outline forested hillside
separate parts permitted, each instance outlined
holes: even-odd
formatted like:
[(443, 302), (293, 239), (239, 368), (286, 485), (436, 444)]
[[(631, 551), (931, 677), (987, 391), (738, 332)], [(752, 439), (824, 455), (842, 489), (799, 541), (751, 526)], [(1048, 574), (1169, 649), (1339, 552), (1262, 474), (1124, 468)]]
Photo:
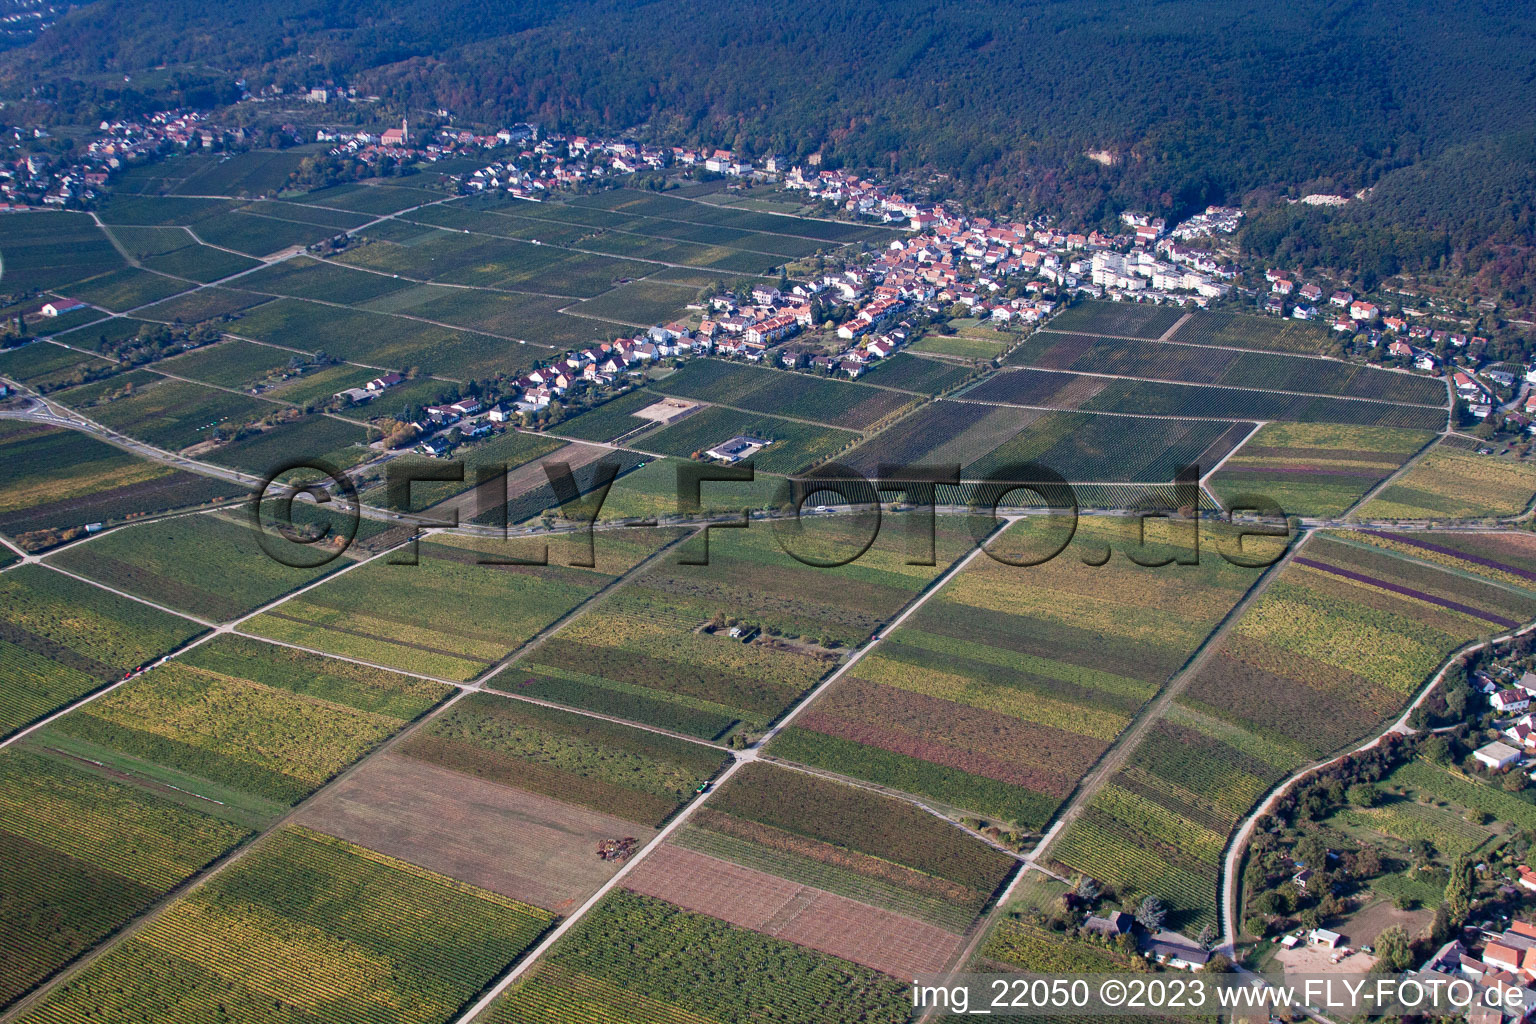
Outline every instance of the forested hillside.
[(1102, 223), (1127, 204), (1177, 213), (1215, 201), (1382, 187), (1348, 217), (1276, 216), (1249, 243), (1287, 253), (1338, 254), (1352, 264), (1390, 273), (1392, 258), (1417, 267), (1485, 246), (1479, 260), (1494, 263), (1531, 239), (1525, 206), (1532, 167), (1536, 47), (1527, 5), (1516, 0), (1386, 2), (1218, 0), (977, 0), (963, 4), (886, 0), (697, 3), (690, 0), (536, 0), (528, 2), (317, 0), (97, 0), (7, 62), (2, 87), (15, 96), (41, 72), (58, 111), (88, 119), (119, 105), (154, 103), (118, 74), (163, 65), (189, 70), (169, 87), (186, 91), (243, 75), (255, 86), (338, 78), (407, 111), (446, 107), (467, 121), (537, 120), (550, 129), (617, 130), (801, 156), (819, 150), (830, 164), (944, 175), (935, 187), (1007, 207), (1051, 209), (1084, 224)]

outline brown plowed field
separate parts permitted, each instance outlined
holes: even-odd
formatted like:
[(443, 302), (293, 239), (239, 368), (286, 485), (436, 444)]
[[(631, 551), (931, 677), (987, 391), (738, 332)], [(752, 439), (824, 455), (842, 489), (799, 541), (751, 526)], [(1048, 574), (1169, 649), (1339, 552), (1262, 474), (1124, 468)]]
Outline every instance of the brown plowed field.
[(388, 752), (367, 763), (299, 815), (302, 824), (459, 879), (559, 913), (568, 913), (612, 875), (618, 866), (596, 858), (597, 841), (633, 836), (644, 842), (655, 834), (642, 826), (511, 787), (493, 783)]
[(649, 854), (622, 883), (630, 890), (778, 938), (813, 948), (901, 978), (942, 971), (956, 954), (963, 939), (923, 922), (667, 843)]

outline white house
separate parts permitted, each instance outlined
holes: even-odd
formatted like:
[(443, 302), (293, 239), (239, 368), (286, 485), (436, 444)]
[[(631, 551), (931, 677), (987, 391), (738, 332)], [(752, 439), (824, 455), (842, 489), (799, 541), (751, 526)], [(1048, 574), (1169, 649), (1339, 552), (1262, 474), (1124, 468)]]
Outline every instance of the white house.
[(1490, 770), (1499, 770), (1507, 767), (1517, 762), (1521, 755), (1517, 749), (1502, 742), (1494, 741), (1476, 750), (1473, 756)]
[(59, 298), (44, 304), (40, 310), (41, 315), (52, 318), (57, 317), (69, 312), (87, 308), (86, 303), (78, 300), (66, 298)]
[(1495, 710), (1504, 713), (1521, 712), (1529, 708), (1532, 696), (1522, 688), (1512, 687), (1495, 692), (1490, 699), (1490, 703)]

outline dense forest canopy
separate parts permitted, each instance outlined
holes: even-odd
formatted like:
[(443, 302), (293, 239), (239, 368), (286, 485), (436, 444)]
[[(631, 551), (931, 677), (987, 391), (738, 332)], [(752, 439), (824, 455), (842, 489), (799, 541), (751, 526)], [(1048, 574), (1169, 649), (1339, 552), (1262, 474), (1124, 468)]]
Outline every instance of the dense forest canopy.
[(962, 4), (912, 0), (737, 0), (717, 5), (684, 0), (224, 0), (100, 0), (73, 13), (32, 46), (3, 58), (0, 91), (19, 97), (41, 78), (57, 111), (87, 119), (120, 104), (153, 102), (155, 96), (125, 92), (120, 75), (164, 65), (229, 80), (297, 85), (333, 79), (379, 95), (395, 111), (449, 109), (463, 122), (539, 121), (549, 130), (616, 131), (800, 157), (818, 150), (830, 164), (941, 176), (937, 188), (1007, 208), (1052, 211), (1081, 224), (1103, 223), (1128, 204), (1180, 214), (1210, 202), (1381, 187), (1347, 216), (1277, 213), (1253, 239), (1277, 252), (1337, 257), (1384, 271), (1394, 263), (1426, 267), (1454, 253), (1492, 261), (1531, 240), (1529, 187), (1536, 162), (1536, 19), (1520, 0), (1301, 0), (1283, 5), (1255, 0), (974, 0)]

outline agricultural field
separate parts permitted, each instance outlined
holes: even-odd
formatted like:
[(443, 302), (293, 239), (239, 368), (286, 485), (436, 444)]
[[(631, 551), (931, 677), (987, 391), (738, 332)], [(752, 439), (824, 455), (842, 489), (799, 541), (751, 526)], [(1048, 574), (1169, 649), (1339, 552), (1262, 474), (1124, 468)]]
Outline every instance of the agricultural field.
[(597, 297), (586, 300), (566, 309), (575, 315), (594, 317), (642, 327), (669, 322), (683, 314), (687, 305), (695, 301), (699, 293), (699, 288), (647, 280), (639, 280), (619, 286)]
[(1437, 430), (1444, 425), (1446, 413), (1443, 406), (1400, 405), (1380, 401), (1143, 380), (1133, 380), (1023, 368), (995, 375), (965, 393), (965, 399), (1046, 408), (1161, 416), (1184, 416), (1207, 419), (1324, 422)]
[[(216, 1019), (253, 1024), (272, 1020), (275, 1008), (288, 1020), (445, 1022), (537, 939), (553, 920), (547, 912), (318, 832), (291, 826), (271, 836), (235, 865), (169, 906), (154, 921), (54, 991), (20, 1019), (35, 1024), (141, 1015), (149, 1019)], [(252, 956), (267, 966), (257, 974), (248, 969)]]
[(1384, 426), (1434, 431), (1442, 428), (1447, 420), (1445, 406), (1405, 405), (1371, 400), (1295, 395), (1222, 387), (1206, 387), (1161, 382), (1112, 380), (1082, 407), (1088, 410), (1110, 412), (1133, 412), (1214, 418), (1274, 420)]
[(456, 879), (559, 914), (569, 913), (612, 876), (620, 864), (593, 856), (598, 843), (631, 837), (644, 843), (654, 836), (653, 830), (607, 812), (595, 811), (515, 786), (392, 751), (377, 753), (302, 808), (296, 822)]
[(118, 313), (160, 301), (185, 290), (188, 286), (186, 282), (136, 267), (126, 267), (70, 285), (71, 296)]
[(3, 275), (0, 284), (8, 294), (23, 295), (34, 290), (52, 290), (124, 267), (124, 260), (87, 213), (61, 212), (7, 214), (4, 221), (5, 242)]
[(1050, 857), (1111, 887), (1124, 897), (1156, 896), (1169, 908), (1169, 926), (1188, 934), (1216, 920), (1218, 870), (1227, 835), (1265, 792), (1302, 763), (1295, 751), (1175, 700), (1136, 747), (1125, 764), (1051, 847)]
[(1441, 444), (1424, 456), (1406, 472), (1357, 511), (1359, 519), (1446, 519), (1515, 516), (1527, 510), (1536, 494), (1536, 463), (1472, 454)]
[(1049, 370), (1070, 371), (1166, 381), (1372, 399), (1443, 407), (1447, 401), (1444, 382), (1409, 372), (1387, 370), (1338, 360), (1270, 353), (1212, 349), (1196, 345), (1062, 333), (1053, 329), (1039, 331), (1009, 356), (1008, 363)]
[(200, 645), (50, 724), (33, 742), (112, 769), (157, 776), (184, 792), (220, 801), (225, 806), (275, 813), (301, 800), (449, 695), (448, 686), (226, 634)]
[(301, 406), (311, 402), (324, 402), (343, 390), (363, 387), (368, 381), (380, 375), (378, 371), (349, 364), (341, 364), (305, 370), (301, 375), (291, 377), (267, 390), (270, 397)]
[(209, 283), (259, 266), (259, 261), (214, 246), (201, 244), (188, 235), (184, 246), (141, 260), (142, 265), (149, 270), (202, 283)]
[(388, 276), (360, 271), (332, 261), (322, 261), (306, 256), (300, 256), (279, 263), (275, 263), (244, 277), (241, 286), (256, 292), (352, 305), (359, 305), (410, 288), (412, 284)]
[[(936, 817), (904, 801), (763, 762), (744, 768), (669, 841), (673, 846), (696, 855), (698, 865), (720, 871), (726, 863), (756, 874), (760, 883), (794, 894), (797, 886), (812, 890), (811, 899), (839, 896), (843, 912), (866, 914), (871, 908), (901, 918), (878, 931), (898, 934), (930, 927), (953, 936), (963, 935), (1011, 872), (1010, 858)], [(718, 910), (698, 908), (721, 917), (745, 911), (723, 895), (717, 899)], [(930, 935), (934, 948), (947, 945), (940, 936)], [(718, 886), (720, 893), (741, 891), (732, 886)], [(761, 928), (738, 917), (732, 923)], [(850, 947), (842, 955), (860, 959)], [(681, 880), (673, 878), (674, 896)]]
[(427, 373), (447, 373), (459, 379), (501, 373), (513, 373), (529, 368), (538, 357), (547, 357), (550, 349), (532, 346), (516, 347), (502, 339), (359, 309), (327, 306), (300, 299), (279, 298), (243, 313), (230, 329), (236, 335), (312, 353), (321, 349), (334, 356), (375, 366), (419, 367)]
[(1364, 495), (1434, 439), (1432, 432), (1327, 424), (1272, 423), (1262, 426), (1207, 482), (1223, 503), (1243, 494), (1267, 496), (1288, 514), (1311, 516), (1337, 516), (1349, 510)]
[(316, 147), (297, 147), (284, 150), (257, 150), (220, 157), (188, 156), (191, 169), (179, 168), (174, 172), (180, 181), (167, 191), (182, 195), (258, 195), (277, 192), (284, 188), (304, 157), (315, 154)]
[(212, 463), (222, 465), (254, 475), (264, 477), (280, 467), (301, 459), (317, 459), (339, 469), (349, 468), (377, 456), (365, 445), (378, 434), (353, 422), (332, 416), (316, 414), (281, 422), (271, 428), (250, 434), (206, 453), (203, 458)]
[(296, 246), (307, 246), (324, 240), (336, 234), (336, 230), (328, 227), (275, 218), (244, 210), (237, 210), (201, 219), (191, 230), (199, 240), (211, 246), (228, 249), (254, 257), (262, 257)]
[(881, 463), (900, 465), (966, 465), (1009, 441), (1044, 414), (1036, 411), (955, 401), (942, 401), (926, 405), (838, 459), (872, 479)]
[(136, 516), (243, 495), (240, 486), (152, 463), (78, 432), (38, 424), (0, 423), (0, 529), (30, 550), (38, 550), (65, 539), (65, 534), (95, 523), (111, 523)]
[(1383, 780), (1384, 785), (1401, 788), (1411, 795), (1443, 802), (1481, 812), (1495, 820), (1526, 830), (1536, 828), (1536, 807), (1527, 801), (1462, 772), (1421, 759), (1414, 759), (1400, 766)]
[[(740, 725), (761, 729), (838, 664), (845, 649), (863, 642), (973, 542), (960, 523), (939, 519), (935, 565), (909, 565), (905, 524), (886, 520), (872, 548), (840, 568), (819, 568), (796, 561), (782, 549), (775, 533), (759, 524), (744, 530), (710, 530), (706, 565), (683, 565), (671, 556), (647, 569), (523, 656), (491, 683), (495, 688), (710, 739), (719, 738)], [(869, 535), (851, 516), (809, 525), (794, 549), (824, 562), (857, 552)], [(677, 550), (691, 559), (704, 558), (703, 537), (692, 538)], [(747, 636), (730, 637), (731, 628), (743, 628)]]
[(397, 212), (421, 205), (442, 200), (443, 194), (409, 186), (381, 183), (356, 183), (332, 186), (307, 193), (300, 201), (304, 205), (378, 216)]
[(367, 243), (350, 248), (336, 259), (342, 264), (398, 275), (416, 280), (579, 298), (601, 295), (625, 280), (643, 277), (652, 269), (650, 264), (573, 251), (506, 238), (466, 235), (459, 232), (431, 229), (402, 245), (371, 229), (364, 234)]
[(10, 748), (0, 754), (0, 871), (6, 878), (0, 916), (0, 949), (5, 950), (6, 971), (0, 975), (0, 1009), (6, 1006), (148, 908), (163, 895), (250, 835), (248, 828), (177, 803), (171, 795), (122, 781), (68, 758), (28, 749)]
[(229, 340), (157, 362), (154, 369), (176, 377), (182, 377), (203, 383), (239, 390), (247, 390), (284, 371), (295, 358), (294, 352), (240, 340)]
[[(563, 449), (567, 444), (559, 438), (508, 430), (490, 438), (462, 447), (453, 452), (453, 459), (463, 462), (464, 482), (442, 482), (422, 481), (411, 484), (409, 508), (415, 510), (425, 509), (475, 486), (478, 471), (483, 467), (505, 465), (510, 471)], [(365, 502), (381, 507), (389, 507), (387, 483), (364, 492), (362, 496)], [(402, 456), (398, 461), (403, 470), (420, 469), (441, 464), (439, 460)], [(540, 482), (548, 479), (540, 473)]]
[(1254, 423), (1113, 416), (1083, 412), (1051, 412), (1030, 416), (1018, 434), (962, 467), (962, 479), (978, 480), (1013, 465), (1034, 462), (1056, 472), (1069, 481), (1109, 483), (1124, 482), (1162, 483), (1173, 480), (1181, 466), (1214, 466), (1254, 430)]
[[(345, 555), (315, 569), (290, 567), (265, 552), (250, 524), (246, 507), (234, 511), (185, 515), (123, 527), (49, 556), (49, 564), (191, 615), (216, 621), (229, 621), (351, 563)], [(322, 551), (291, 545), (301, 555), (317, 561)], [(340, 516), (329, 521), (336, 536), (343, 528)], [(266, 530), (281, 545), (276, 525)], [(329, 542), (321, 542), (321, 550), (330, 551)]]
[(881, 463), (961, 466), (963, 479), (976, 480), (1009, 465), (1036, 462), (1075, 482), (1167, 482), (1182, 465), (1212, 466), (1239, 444), (1255, 426), (1249, 423), (1127, 417), (1063, 411), (1053, 412), (971, 401), (972, 390), (963, 400), (937, 402), (922, 408), (839, 459), (868, 475)]
[(120, 317), (94, 322), (53, 335), (53, 339), (72, 347), (101, 352), (112, 346), (134, 337), (145, 327), (154, 328), (158, 326), (147, 321), (128, 317)]
[(520, 788), (615, 816), (647, 828), (660, 827), (693, 795), (697, 787), (726, 766), (726, 756), (721, 749), (522, 701), (483, 693), (469, 695), (409, 739), (399, 751), (407, 756), (502, 785)]
[(268, 296), (241, 291), (230, 287), (202, 289), (156, 303), (137, 311), (143, 318), (170, 324), (195, 324), (229, 317), (240, 311), (270, 301)]
[(1028, 917), (1008, 917), (999, 922), (977, 953), (977, 960), (970, 969), (978, 971), (1024, 971), (1048, 974), (1093, 973), (1117, 973), (1144, 969), (1134, 962), (1134, 957), (1092, 939), (1068, 933), (1055, 932)]
[(1186, 314), (1178, 308), (1144, 303), (1128, 303), (1085, 301), (1062, 312), (1050, 321), (1051, 330), (1117, 337), (1156, 339), (1164, 335)]
[[(1506, 559), (1465, 560), (1460, 571), (1449, 571), (1427, 561), (1411, 560), (1348, 534), (1312, 536), (1232, 629), (1123, 768), (1052, 847), (1052, 858), (1118, 888), (1129, 885), (1166, 901), (1178, 923), (1197, 926), (1214, 921), (1217, 871), (1226, 836), (1262, 793), (1296, 768), (1355, 742), (1395, 716), (1453, 650), (1473, 639), (1536, 617), (1536, 588), (1517, 589), (1498, 578)], [(1497, 554), (1503, 538), (1488, 538), (1489, 550)]]
[(1196, 312), (1174, 332), (1168, 339), (1189, 344), (1311, 355), (1319, 354), (1331, 344), (1331, 331), (1325, 324), (1292, 319), (1224, 312)]
[(791, 474), (831, 459), (852, 446), (860, 436), (851, 431), (808, 424), (765, 414), (743, 412), (712, 406), (693, 413), (683, 420), (640, 438), (635, 444), (652, 453), (687, 458), (712, 448), (736, 436), (754, 436), (771, 442), (749, 460), (759, 470), (766, 473)]
[(913, 404), (912, 397), (884, 389), (805, 374), (709, 359), (694, 359), (666, 378), (651, 385), (654, 390), (707, 403), (802, 420), (852, 430), (863, 430)]
[[(1039, 829), (1151, 696), (1182, 666), (1258, 577), (1258, 570), (1237, 568), (1211, 551), (1220, 538), (1212, 529), (1198, 564), (1146, 568), (1120, 553), (1103, 565), (1083, 564), (1097, 552), (1134, 551), (1142, 561), (1196, 558), (1191, 527), (1148, 527), (1145, 551), (1134, 546), (1139, 520), (1096, 518), (1080, 522), (1072, 547), (1060, 556), (1027, 568), (979, 556), (811, 706), (768, 748), (774, 755), (911, 793), (956, 811), (1002, 820), (1028, 832)], [(989, 548), (1015, 560), (1047, 556), (1062, 525), (1053, 517), (1032, 517), (1010, 526)]]
[(1536, 589), (1536, 535), (1525, 532), (1512, 532), (1494, 534), (1421, 532), (1401, 533), (1385, 530), (1361, 531), (1347, 534), (1350, 540), (1382, 548), (1404, 557), (1431, 563), (1457, 573), (1474, 573), (1499, 584), (1524, 590)]
[(778, 1024), (824, 1024), (827, 1020), (901, 1024), (911, 1019), (909, 983), (868, 968), (683, 909), (656, 899), (621, 890), (611, 893), (576, 926), (527, 977), (510, 987), (485, 1015), (489, 1024), (679, 1024), (746, 1024), (762, 1019), (762, 1008), (771, 1006)]
[(935, 359), (925, 359), (900, 352), (881, 360), (863, 374), (861, 380), (868, 385), (895, 388), (928, 396), (932, 396), (951, 390), (970, 378), (974, 372), (966, 367)]
[[(231, 433), (240, 427), (278, 411), (281, 407), (269, 402), (191, 382), (157, 377), (112, 400), (91, 405), (87, 415), (103, 425), (157, 447), (176, 451), (210, 439), (219, 431)], [(64, 403), (73, 404), (74, 394), (64, 393), (57, 397)]]
[[(566, 509), (550, 485), (543, 463), (537, 466), (529, 464), (507, 476), (508, 498), (504, 506), (475, 512), (470, 520), (476, 524), (497, 526), (524, 523), (537, 518), (551, 522), (570, 511), (570, 518), (585, 519), (586, 514)], [(624, 450), (613, 450), (572, 442), (548, 460), (566, 462), (571, 468), (573, 481), (583, 502), (590, 502), (598, 486), (599, 473), (611, 465), (617, 474), (613, 487), (618, 487), (628, 473), (652, 461), (651, 457)]]
[(200, 625), (108, 592), (39, 565), (13, 567), (0, 576), (0, 667), (0, 735), (9, 735), (78, 698), (122, 677), (124, 673), (179, 647), (203, 631)]
[[(654, 460), (615, 480), (598, 514), (601, 520), (657, 518), (676, 515), (680, 510), (678, 489), (679, 469), (687, 464), (684, 460), (664, 458)], [(776, 508), (784, 481), (764, 475), (755, 477), (752, 482), (703, 482), (700, 487), (700, 514)]]
[(480, 675), (677, 535), (674, 531), (604, 532), (594, 543), (597, 566), (498, 564), (493, 560), (529, 556), (530, 546), (468, 536), (436, 535), (420, 544), (419, 564), (397, 564), (403, 552), (374, 561), (293, 598), (246, 623), (243, 629), (256, 635), (450, 680), (467, 681)]
[(44, 341), (37, 341), (6, 350), (0, 350), (0, 374), (43, 394), (112, 373), (116, 365), (109, 360)]
[(168, 167), (164, 162), (128, 169), (113, 185), (113, 191), (97, 212), (103, 223), (112, 226), (184, 226), (234, 208), (235, 204), (227, 200), (190, 197), (156, 196), (134, 191), (132, 187), (136, 175)]
[(660, 397), (650, 390), (639, 389), (609, 400), (568, 420), (564, 420), (550, 428), (553, 433), (582, 440), (609, 442), (653, 423), (632, 414), (659, 401)]

